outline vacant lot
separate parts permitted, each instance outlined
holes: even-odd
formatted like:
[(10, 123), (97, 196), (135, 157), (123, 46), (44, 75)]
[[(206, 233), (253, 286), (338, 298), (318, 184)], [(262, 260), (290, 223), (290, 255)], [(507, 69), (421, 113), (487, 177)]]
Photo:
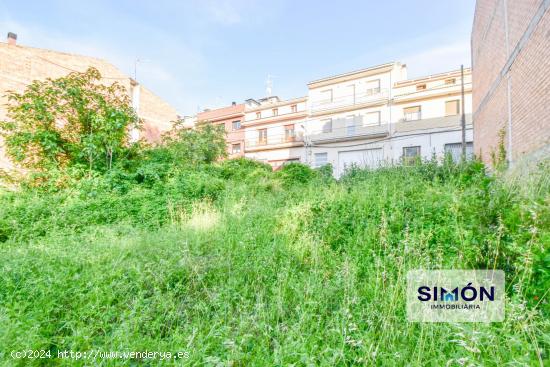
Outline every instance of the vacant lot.
[[(131, 177), (120, 175), (82, 180), (72, 188), (47, 193), (30, 190), (0, 195), (0, 359), (4, 365), (170, 365), (174, 364), (246, 366), (295, 365), (368, 365), (497, 366), (542, 365), (548, 361), (549, 335), (548, 298), (550, 259), (550, 170), (547, 165), (520, 179), (488, 176), (479, 162), (462, 165), (425, 163), (412, 167), (392, 167), (373, 172), (356, 170), (337, 183), (327, 174), (294, 164), (275, 174), (263, 165), (241, 160), (162, 172), (154, 167)], [(507, 314), (505, 323), (441, 324), (407, 323), (404, 292), (406, 271), (420, 268), (504, 269), (507, 277)], [(49, 350), (56, 358), (58, 351), (139, 351), (188, 352), (188, 356), (172, 361), (129, 359), (11, 359), (11, 350)]]

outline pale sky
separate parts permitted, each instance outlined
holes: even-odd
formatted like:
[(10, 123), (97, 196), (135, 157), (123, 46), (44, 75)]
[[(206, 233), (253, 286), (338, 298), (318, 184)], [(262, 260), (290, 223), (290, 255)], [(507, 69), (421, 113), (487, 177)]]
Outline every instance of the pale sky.
[(250, 98), (262, 98), (265, 94), (267, 74), (274, 75), (273, 93), (284, 99), (307, 95), (307, 83), (311, 80), (392, 61), (407, 63), (409, 78), (460, 68), (460, 64), (470, 65), (469, 43), (475, 0), (323, 1), (304, 0), (258, 1), (251, 0), (115, 1), (50, 1), (0, 0), (0, 37), (4, 38), (8, 31), (17, 33), (19, 44), (99, 57), (111, 62), (129, 75), (133, 75), (135, 59), (146, 60), (138, 64), (137, 79), (151, 90), (171, 104), (183, 115), (194, 115), (198, 109), (218, 107)]

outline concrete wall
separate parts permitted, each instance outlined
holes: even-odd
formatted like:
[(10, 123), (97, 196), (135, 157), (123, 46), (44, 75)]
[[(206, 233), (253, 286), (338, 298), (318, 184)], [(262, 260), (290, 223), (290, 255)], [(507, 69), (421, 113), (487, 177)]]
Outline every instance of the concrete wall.
[(473, 72), (473, 102), (475, 139), (474, 146), (476, 153), (481, 153), (484, 160), (490, 163), (490, 152), (497, 149), (499, 131), (503, 130), (506, 134), (505, 143), (509, 160), (513, 163), (523, 156), (544, 148), (550, 141), (550, 0), (477, 0), (471, 40)]

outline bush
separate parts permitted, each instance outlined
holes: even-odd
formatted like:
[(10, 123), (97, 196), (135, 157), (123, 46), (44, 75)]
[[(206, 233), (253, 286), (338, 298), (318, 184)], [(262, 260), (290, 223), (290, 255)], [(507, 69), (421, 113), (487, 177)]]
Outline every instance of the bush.
[(298, 185), (305, 184), (318, 177), (316, 173), (313, 169), (306, 165), (301, 163), (291, 163), (283, 165), (280, 170), (276, 172), (276, 176), (283, 182), (283, 186), (287, 188), (293, 187), (294, 185)]
[[(549, 346), (545, 331), (550, 327), (548, 306), (550, 222), (548, 168), (543, 167), (538, 181), (510, 183), (497, 175), (487, 176), (480, 162), (438, 165), (428, 161), (411, 167), (386, 167), (375, 171), (356, 169), (336, 183), (327, 172), (292, 163), (275, 173), (266, 165), (244, 159), (206, 164), (171, 164), (165, 158), (169, 150), (154, 148), (140, 164), (114, 168), (110, 173), (86, 176), (71, 187), (47, 193), (31, 190), (0, 194), (0, 266), (3, 270), (0, 289), (0, 343), (8, 350), (108, 349), (115, 344), (130, 350), (164, 350), (185, 345), (191, 352), (188, 364), (283, 365), (508, 365), (540, 365)], [(404, 293), (407, 270), (425, 268), (480, 269), (497, 267), (505, 270), (507, 277), (506, 321), (492, 324), (422, 324), (406, 322)], [(37, 358), (26, 363), (41, 365)]]

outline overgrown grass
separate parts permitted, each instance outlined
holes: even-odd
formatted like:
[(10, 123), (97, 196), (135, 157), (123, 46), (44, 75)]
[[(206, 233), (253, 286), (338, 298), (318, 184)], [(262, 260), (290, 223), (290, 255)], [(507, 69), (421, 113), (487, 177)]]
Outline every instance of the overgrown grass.
[[(34, 192), (5, 193), (0, 198), (0, 342), (3, 365), (195, 365), (269, 366), (273, 365), (490, 366), (542, 365), (548, 362), (549, 328), (548, 294), (550, 274), (550, 167), (544, 164), (526, 181), (508, 181), (488, 176), (479, 162), (458, 165), (429, 162), (412, 167), (393, 167), (374, 171), (353, 170), (339, 182), (299, 164), (274, 173), (263, 165), (241, 160), (171, 171), (146, 166), (133, 174), (83, 180), (75, 188), (47, 194)], [(507, 274), (506, 321), (492, 324), (409, 323), (406, 319), (404, 294), (408, 269), (500, 268)], [(15, 360), (10, 357), (11, 350), (90, 351), (189, 351), (189, 358), (175, 361), (35, 359)]]

